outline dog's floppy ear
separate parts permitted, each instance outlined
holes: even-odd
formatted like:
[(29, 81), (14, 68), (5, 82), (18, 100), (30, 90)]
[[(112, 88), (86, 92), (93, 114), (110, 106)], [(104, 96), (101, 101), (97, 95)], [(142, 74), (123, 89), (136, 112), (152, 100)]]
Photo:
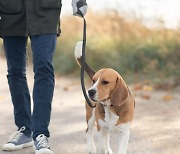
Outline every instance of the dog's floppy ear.
[(122, 105), (127, 98), (129, 94), (128, 91), (128, 89), (124, 81), (120, 75), (119, 75), (116, 81), (116, 87), (115, 87), (113, 92), (112, 93), (110, 98), (111, 104), (115, 106), (119, 106)]

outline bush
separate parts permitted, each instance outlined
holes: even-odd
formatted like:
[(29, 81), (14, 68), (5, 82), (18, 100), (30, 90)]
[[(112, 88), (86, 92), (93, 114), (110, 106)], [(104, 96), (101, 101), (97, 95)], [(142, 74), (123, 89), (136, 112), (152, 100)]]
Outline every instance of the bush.
[[(103, 67), (109, 67), (113, 68), (118, 71), (125, 76), (133, 75), (133, 74), (152, 77), (163, 77), (180, 76), (180, 61), (179, 63), (180, 55), (180, 35), (179, 30), (170, 30), (163, 28), (150, 29), (142, 25), (140, 21), (136, 20), (129, 21), (122, 17), (116, 12), (111, 12), (103, 14), (99, 14), (99, 16), (91, 13), (87, 18), (88, 25), (87, 34), (87, 54), (86, 58), (88, 63), (96, 70), (97, 70)], [(74, 48), (77, 41), (81, 39), (83, 25), (81, 19), (73, 17), (66, 17), (62, 19), (62, 36), (59, 38), (55, 58), (55, 68), (57, 73), (63, 74), (74, 73), (79, 72), (79, 67), (76, 63), (74, 56)]]

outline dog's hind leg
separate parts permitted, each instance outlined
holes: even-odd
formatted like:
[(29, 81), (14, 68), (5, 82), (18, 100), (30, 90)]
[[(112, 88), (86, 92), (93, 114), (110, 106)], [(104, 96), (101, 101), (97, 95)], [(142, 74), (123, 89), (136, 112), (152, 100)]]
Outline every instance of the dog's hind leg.
[[(88, 127), (86, 132), (87, 134), (87, 148), (88, 154), (95, 154), (96, 152), (96, 148), (94, 142), (93, 134), (93, 130), (95, 123), (95, 109), (91, 110), (92, 111), (88, 110), (90, 111), (87, 110), (86, 112), (90, 112), (91, 112), (91, 116), (88, 120), (87, 118), (87, 123)], [(89, 113), (85, 113), (87, 114)]]

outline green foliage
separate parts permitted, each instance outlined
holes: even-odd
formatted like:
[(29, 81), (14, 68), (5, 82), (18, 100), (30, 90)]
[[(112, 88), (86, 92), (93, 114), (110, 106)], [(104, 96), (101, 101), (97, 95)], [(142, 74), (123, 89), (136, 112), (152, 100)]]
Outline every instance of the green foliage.
[[(96, 71), (97, 70), (104, 67), (109, 67), (113, 68), (125, 76), (129, 76), (133, 77), (133, 74), (136, 74), (155, 78), (160, 77), (180, 76), (180, 35), (179, 30), (168, 30), (164, 28), (150, 29), (142, 25), (140, 21), (128, 21), (123, 18), (116, 12), (112, 12), (97, 16), (91, 13), (87, 18), (88, 24), (87, 34), (88, 32), (87, 45), (87, 54), (86, 59), (89, 65), (93, 67)], [(77, 41), (81, 39), (82, 31), (82, 23), (81, 19), (73, 17), (65, 17), (67, 18), (62, 20), (62, 35), (58, 41), (57, 49), (55, 57), (55, 64), (56, 72), (63, 74), (74, 73), (79, 72), (79, 67), (76, 63), (74, 56), (74, 48)]]

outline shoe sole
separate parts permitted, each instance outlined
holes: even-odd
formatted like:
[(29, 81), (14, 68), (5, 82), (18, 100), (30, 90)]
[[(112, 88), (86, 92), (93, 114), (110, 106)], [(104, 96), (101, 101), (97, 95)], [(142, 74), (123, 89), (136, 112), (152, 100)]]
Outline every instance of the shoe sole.
[(53, 152), (40, 151), (39, 150), (37, 151), (36, 149), (35, 154), (53, 154)]
[(35, 150), (35, 154), (53, 154), (53, 151), (48, 150), (47, 152), (47, 149), (36, 150), (35, 146), (33, 146), (34, 150)]
[(8, 144), (10, 145), (7, 144), (2, 147), (2, 150), (5, 151), (12, 151), (21, 150), (21, 149), (33, 146), (33, 140), (32, 142), (24, 143), (26, 144), (16, 145), (16, 146), (13, 144)]

